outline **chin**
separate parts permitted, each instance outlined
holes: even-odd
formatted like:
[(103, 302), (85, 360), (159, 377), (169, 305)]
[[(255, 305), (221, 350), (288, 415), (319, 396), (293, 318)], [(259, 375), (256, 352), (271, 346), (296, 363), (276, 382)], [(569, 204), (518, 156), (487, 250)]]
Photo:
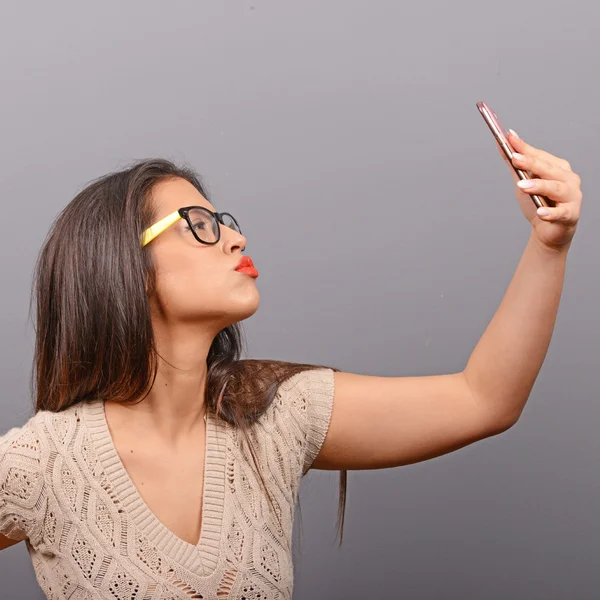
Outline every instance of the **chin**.
[(232, 306), (229, 313), (231, 324), (233, 324), (247, 319), (256, 313), (260, 304), (260, 296), (256, 287), (251, 294), (245, 294), (243, 298), (238, 298), (235, 306)]
[(241, 312), (242, 316), (238, 319), (239, 321), (244, 320), (250, 317), (256, 313), (259, 307), (260, 303), (260, 297), (257, 292), (256, 297), (252, 299), (252, 302), (248, 302), (247, 304)]

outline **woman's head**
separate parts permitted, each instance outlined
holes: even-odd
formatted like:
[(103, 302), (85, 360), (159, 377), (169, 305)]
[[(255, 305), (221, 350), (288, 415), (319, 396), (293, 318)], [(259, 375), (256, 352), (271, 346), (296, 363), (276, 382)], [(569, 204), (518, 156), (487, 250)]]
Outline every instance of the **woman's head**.
[(155, 327), (183, 330), (192, 335), (202, 332), (215, 340), (210, 353), (233, 360), (239, 357), (241, 341), (236, 323), (256, 312), (260, 298), (253, 278), (235, 271), (247, 241), (239, 231), (220, 225), (219, 243), (201, 244), (190, 230), (188, 219), (179, 219), (144, 247), (140, 244), (143, 232), (165, 216), (183, 207), (198, 206), (214, 212), (198, 176), (188, 168), (180, 168), (166, 160), (148, 160), (94, 181), (78, 194), (60, 214), (54, 223), (42, 248), (36, 270), (36, 354), (34, 380), (37, 390), (37, 407), (58, 410), (80, 400), (106, 394), (114, 399), (133, 400), (144, 395), (152, 384), (156, 367)]
[(237, 221), (228, 216), (223, 221), (230, 226), (220, 223), (215, 215), (215, 209), (207, 199), (202, 189), (187, 178), (177, 177), (160, 180), (152, 188), (149, 200), (156, 220), (161, 220), (186, 208), (185, 214), (144, 247), (150, 249), (154, 273), (153, 285), (150, 289), (150, 299), (153, 317), (162, 321), (168, 326), (199, 327), (215, 336), (222, 329), (248, 317), (256, 311), (259, 301), (258, 291), (253, 278), (236, 270), (247, 242), (237, 227)]

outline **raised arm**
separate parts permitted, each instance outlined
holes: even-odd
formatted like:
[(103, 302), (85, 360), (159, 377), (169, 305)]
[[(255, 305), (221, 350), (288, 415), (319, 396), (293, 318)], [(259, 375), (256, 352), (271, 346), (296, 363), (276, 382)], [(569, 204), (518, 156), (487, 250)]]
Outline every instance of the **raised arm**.
[[(568, 250), (578, 222), (582, 197), (579, 177), (573, 173), (568, 162), (532, 147), (511, 133), (511, 143), (516, 151), (515, 165), (538, 176), (532, 187), (523, 191), (517, 186), (517, 197), (524, 213), (532, 225), (531, 235), (511, 283), (495, 315), (475, 348), (462, 372), (445, 375), (421, 377), (378, 377), (336, 372), (333, 409), (328, 433), (312, 468), (321, 469), (374, 469), (404, 465), (436, 457), (506, 430), (517, 421), (525, 405), (546, 354), (553, 331), (563, 285)], [(546, 214), (537, 211), (527, 193), (547, 196), (556, 203)]]

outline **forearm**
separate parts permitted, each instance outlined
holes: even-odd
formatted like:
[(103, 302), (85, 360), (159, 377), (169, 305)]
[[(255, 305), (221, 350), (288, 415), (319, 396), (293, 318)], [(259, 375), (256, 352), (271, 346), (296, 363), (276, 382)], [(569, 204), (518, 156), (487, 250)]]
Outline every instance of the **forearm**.
[(474, 350), (464, 371), (465, 375), (474, 397), (495, 417), (510, 424), (518, 419), (529, 396), (548, 349), (555, 323), (563, 286), (567, 255), (567, 249), (553, 250), (545, 246), (532, 234), (508, 289), (497, 311)]

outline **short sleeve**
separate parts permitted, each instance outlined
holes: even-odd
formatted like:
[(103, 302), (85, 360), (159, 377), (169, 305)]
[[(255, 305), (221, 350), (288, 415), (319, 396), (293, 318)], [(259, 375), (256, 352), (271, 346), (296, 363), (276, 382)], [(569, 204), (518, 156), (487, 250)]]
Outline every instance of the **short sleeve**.
[(6, 434), (0, 437), (0, 534), (15, 540), (28, 539), (35, 546), (41, 539), (44, 517), (46, 509), (46, 489), (42, 469), (40, 437), (33, 423), (35, 417), (23, 427), (10, 429)]
[(296, 437), (296, 448), (300, 454), (301, 470), (302, 477), (307, 473), (321, 449), (328, 431), (332, 413), (334, 393), (334, 370), (327, 368), (320, 368), (300, 372), (282, 383), (279, 389), (279, 396), (290, 424), (289, 432)]

